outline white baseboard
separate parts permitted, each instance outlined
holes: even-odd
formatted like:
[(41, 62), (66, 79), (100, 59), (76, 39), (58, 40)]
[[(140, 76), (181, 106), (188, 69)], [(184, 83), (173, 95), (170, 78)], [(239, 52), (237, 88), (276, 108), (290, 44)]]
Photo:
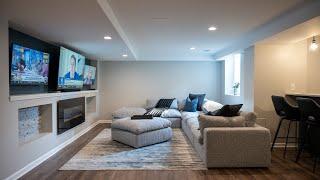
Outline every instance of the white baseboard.
[(21, 177), (45, 161), (70, 144), (86, 133), (97, 125), (101, 123), (111, 123), (111, 120), (98, 120), (83, 130), (79, 133), (69, 139), (65, 142), (56, 147), (43, 155), (34, 161), (30, 163), (13, 174), (6, 178), (6, 180), (15, 180)]
[(112, 123), (112, 120), (99, 120), (99, 123)]

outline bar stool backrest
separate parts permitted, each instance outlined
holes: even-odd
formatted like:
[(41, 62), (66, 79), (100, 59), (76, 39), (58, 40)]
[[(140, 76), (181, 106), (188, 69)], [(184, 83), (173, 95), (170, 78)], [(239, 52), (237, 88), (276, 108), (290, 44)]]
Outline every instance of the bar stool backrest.
[(300, 117), (299, 113), (299, 109), (298, 108), (291, 105), (286, 101), (284, 97), (280, 96), (277, 96), (273, 95), (271, 96), (274, 107), (276, 112), (278, 116), (285, 117), (287, 119), (294, 119), (298, 120), (299, 116)]

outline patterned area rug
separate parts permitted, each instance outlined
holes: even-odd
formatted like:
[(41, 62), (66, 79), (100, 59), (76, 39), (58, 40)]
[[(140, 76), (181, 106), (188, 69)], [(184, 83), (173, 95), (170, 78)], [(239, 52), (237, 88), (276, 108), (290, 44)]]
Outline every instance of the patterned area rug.
[(131, 147), (111, 140), (111, 130), (108, 128), (102, 131), (90, 142), (65, 164), (59, 170), (143, 170), (186, 170), (184, 169), (193, 170), (205, 170), (207, 169), (196, 153), (189, 141), (180, 129), (173, 129), (173, 137), (171, 141), (136, 149)]

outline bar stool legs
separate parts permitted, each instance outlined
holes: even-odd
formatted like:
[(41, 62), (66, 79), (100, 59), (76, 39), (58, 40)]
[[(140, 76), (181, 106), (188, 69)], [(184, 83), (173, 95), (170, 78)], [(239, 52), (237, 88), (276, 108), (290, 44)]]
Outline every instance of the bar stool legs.
[(318, 161), (318, 157), (316, 155), (314, 158), (313, 173), (315, 173), (316, 167)]
[(279, 120), (279, 123), (274, 137), (272, 145), (271, 150), (272, 151), (274, 147), (274, 145), (276, 141), (279, 131), (280, 130), (283, 119), (282, 116)]
[(287, 147), (290, 131), (292, 121), (289, 122), (289, 127), (288, 127), (286, 139), (284, 152), (283, 156), (285, 159)]

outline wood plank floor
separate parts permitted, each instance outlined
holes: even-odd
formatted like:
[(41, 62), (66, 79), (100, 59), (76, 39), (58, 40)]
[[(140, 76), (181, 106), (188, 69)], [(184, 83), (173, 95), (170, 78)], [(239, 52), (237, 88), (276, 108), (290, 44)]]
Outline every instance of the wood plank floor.
[(112, 170), (104, 171), (59, 171), (58, 169), (65, 163), (83, 147), (89, 142), (102, 130), (111, 125), (107, 124), (99, 124), (77, 140), (25, 175), (20, 179), (34, 179), (38, 180), (45, 179), (57, 179), (61, 180), (66, 179), (103, 179), (110, 180), (108, 179), (125, 180), (165, 180), (176, 180), (181, 179), (186, 180), (197, 179), (201, 180), (218, 179), (300, 179), (320, 179), (320, 164), (316, 173), (312, 173), (312, 167), (313, 163), (311, 158), (308, 154), (304, 154), (298, 164), (294, 162), (295, 154), (295, 150), (289, 150), (285, 159), (282, 156), (282, 149), (276, 149), (272, 154), (272, 165), (268, 168), (222, 168), (212, 169), (205, 171), (167, 171), (145, 170), (141, 170), (135, 171), (131, 170), (123, 171), (110, 171)]

